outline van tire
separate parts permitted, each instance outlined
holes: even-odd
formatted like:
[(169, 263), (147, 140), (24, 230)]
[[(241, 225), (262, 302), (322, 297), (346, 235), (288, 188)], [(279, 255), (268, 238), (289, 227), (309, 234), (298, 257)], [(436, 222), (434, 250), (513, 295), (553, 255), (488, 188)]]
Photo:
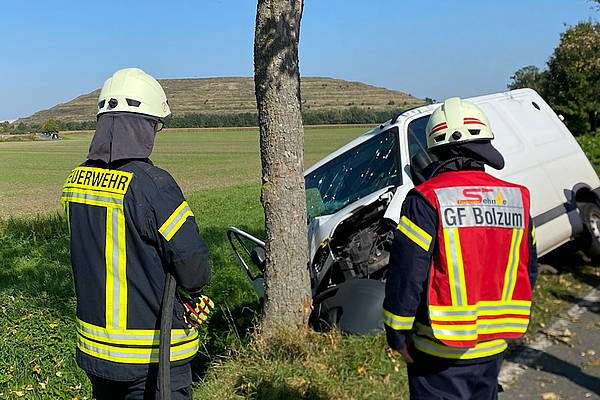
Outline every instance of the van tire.
[(600, 263), (600, 207), (594, 203), (586, 202), (577, 204), (584, 227), (583, 231), (579, 237), (578, 242), (582, 250), (591, 258), (594, 263)]

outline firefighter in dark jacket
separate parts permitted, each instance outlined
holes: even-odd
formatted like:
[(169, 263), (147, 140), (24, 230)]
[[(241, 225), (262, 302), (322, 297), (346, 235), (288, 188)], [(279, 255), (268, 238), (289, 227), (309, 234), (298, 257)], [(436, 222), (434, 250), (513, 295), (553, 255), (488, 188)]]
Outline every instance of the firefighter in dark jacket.
[(400, 352), (407, 364), (411, 399), (496, 399), (499, 387), (497, 381), (502, 360), (507, 347), (506, 339), (521, 337), (525, 332), (529, 323), (533, 287), (537, 276), (537, 262), (535, 232), (529, 209), (529, 192), (525, 187), (498, 179), (484, 172), (484, 164), (500, 170), (504, 165), (503, 157), (490, 143), (494, 137), (485, 114), (473, 103), (452, 97), (434, 111), (426, 127), (428, 150), (439, 159), (427, 168), (426, 181), (409, 192), (403, 204), (399, 224), (395, 233), (387, 276), (384, 306), (384, 322), (389, 346)]
[(170, 346), (172, 399), (191, 399), (191, 361), (199, 348), (199, 337), (196, 328), (206, 317), (214, 304), (198, 292), (210, 281), (211, 273), (206, 244), (200, 235), (194, 216), (179, 187), (169, 173), (155, 166), (149, 159), (158, 127), (171, 112), (164, 91), (156, 80), (136, 67), (118, 71), (105, 82), (99, 97), (96, 131), (91, 143), (87, 161), (72, 171), (64, 186), (62, 200), (69, 224), (71, 236), (71, 256), (77, 300), (77, 363), (88, 375), (92, 383), (94, 397), (98, 399), (158, 399), (157, 379), (160, 309), (166, 270), (175, 276), (178, 286), (179, 300), (175, 304)]

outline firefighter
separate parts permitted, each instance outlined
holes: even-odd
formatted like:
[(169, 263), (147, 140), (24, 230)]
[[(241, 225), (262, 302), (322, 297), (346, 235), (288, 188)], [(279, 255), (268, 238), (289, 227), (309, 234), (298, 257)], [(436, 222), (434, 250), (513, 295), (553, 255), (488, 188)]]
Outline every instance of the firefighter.
[(503, 157), (490, 143), (494, 137), (485, 114), (474, 103), (451, 97), (432, 113), (426, 128), (428, 150), (439, 159), (426, 169), (426, 181), (409, 192), (402, 206), (399, 224), (392, 245), (383, 310), (387, 340), (390, 347), (398, 351), (406, 361), (411, 399), (496, 399), (499, 388), (498, 376), (508, 339), (522, 336), (528, 328), (533, 290), (537, 275), (537, 261), (535, 231), (530, 214), (530, 200), (527, 188), (495, 178), (484, 171), (485, 164), (500, 170), (504, 165)]
[(213, 306), (212, 301), (198, 293), (211, 278), (207, 245), (200, 235), (194, 216), (179, 187), (170, 174), (154, 165), (149, 159), (158, 127), (171, 112), (166, 96), (158, 81), (138, 68), (126, 68), (118, 71), (104, 83), (98, 102), (97, 126), (86, 161), (72, 171), (64, 186), (62, 201), (69, 223), (71, 238), (70, 249), (77, 301), (77, 364), (89, 375), (93, 388), (93, 396), (98, 399), (154, 399), (159, 397), (157, 381), (160, 310), (166, 270), (174, 276), (179, 288), (173, 316), (170, 348), (172, 399), (191, 399), (191, 361), (199, 348), (199, 336), (196, 328), (206, 317)]

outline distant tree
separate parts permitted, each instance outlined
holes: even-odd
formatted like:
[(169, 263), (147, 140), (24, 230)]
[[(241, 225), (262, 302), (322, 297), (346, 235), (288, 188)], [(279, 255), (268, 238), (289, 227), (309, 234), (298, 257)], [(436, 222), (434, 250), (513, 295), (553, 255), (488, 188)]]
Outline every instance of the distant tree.
[(303, 5), (303, 0), (258, 0), (254, 44), (254, 78), (259, 120), (262, 173), (261, 201), (265, 212), (266, 239), (265, 294), (263, 334), (267, 340), (273, 336), (273, 327), (280, 324), (291, 328), (307, 325), (312, 303), (310, 280), (307, 268), (308, 254), (305, 183), (303, 173), (304, 134), (301, 110), (298, 46)]
[(21, 122), (16, 126), (15, 131), (17, 133), (24, 133), (28, 132), (29, 128), (24, 122)]
[(563, 114), (569, 127), (577, 133), (589, 131), (595, 132), (600, 126), (600, 23), (589, 22), (581, 22), (574, 26), (569, 26), (565, 32), (561, 34), (560, 42), (548, 62), (548, 69), (546, 83), (546, 96), (555, 109)]
[(59, 131), (59, 122), (53, 119), (49, 119), (49, 120), (45, 122), (42, 126), (41, 131), (44, 133), (58, 133)]
[(535, 90), (539, 93), (543, 92), (545, 72), (541, 72), (538, 67), (531, 65), (519, 69), (510, 77), (511, 81), (507, 86), (509, 90), (524, 88), (531, 88)]
[[(600, 23), (586, 22), (581, 22), (574, 26), (568, 26), (565, 32), (561, 33), (559, 45), (555, 49), (547, 63), (548, 69), (541, 72), (536, 66), (527, 66), (520, 69), (511, 77), (512, 82), (507, 85), (509, 89), (530, 87), (538, 91), (550, 104), (554, 109), (565, 117), (565, 122), (571, 131), (576, 135), (600, 129), (600, 72)], [(592, 0), (600, 6), (600, 0)]]

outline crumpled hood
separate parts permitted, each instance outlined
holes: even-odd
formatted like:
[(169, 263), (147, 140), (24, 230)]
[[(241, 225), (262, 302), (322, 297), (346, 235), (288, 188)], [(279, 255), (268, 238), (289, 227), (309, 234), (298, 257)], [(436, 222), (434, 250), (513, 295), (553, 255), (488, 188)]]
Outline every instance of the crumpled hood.
[(107, 163), (125, 159), (144, 159), (149, 157), (153, 149), (154, 142), (158, 118), (150, 116), (126, 112), (103, 113), (98, 117), (96, 130), (90, 146), (88, 157), (89, 160), (100, 160)]

